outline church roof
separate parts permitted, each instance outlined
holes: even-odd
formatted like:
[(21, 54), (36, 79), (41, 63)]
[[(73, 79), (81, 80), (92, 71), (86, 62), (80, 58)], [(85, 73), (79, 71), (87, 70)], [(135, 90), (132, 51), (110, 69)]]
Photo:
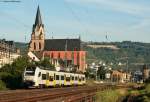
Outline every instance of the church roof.
[(40, 25), (42, 25), (42, 20), (40, 12), (40, 9), (38, 5), (36, 16), (35, 22), (35, 26)]
[(75, 51), (73, 50), (80, 51), (81, 50), (80, 45), (80, 39), (46, 39), (45, 41), (45, 45), (44, 50), (47, 51)]

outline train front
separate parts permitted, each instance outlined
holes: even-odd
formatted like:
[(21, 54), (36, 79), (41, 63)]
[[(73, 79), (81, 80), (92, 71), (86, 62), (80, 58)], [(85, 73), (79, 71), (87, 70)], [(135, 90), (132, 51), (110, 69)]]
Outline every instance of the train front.
[(35, 85), (35, 75), (36, 67), (26, 67), (24, 72), (23, 79), (24, 86), (28, 88), (29, 87), (31, 87)]

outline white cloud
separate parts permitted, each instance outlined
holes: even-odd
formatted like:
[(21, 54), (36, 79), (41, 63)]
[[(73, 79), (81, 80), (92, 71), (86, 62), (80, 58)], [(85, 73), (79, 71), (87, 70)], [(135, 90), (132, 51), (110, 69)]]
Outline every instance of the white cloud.
[(101, 6), (102, 4), (104, 8), (105, 6), (105, 9), (109, 9), (115, 11), (126, 13), (139, 16), (143, 16), (142, 17), (146, 15), (147, 12), (150, 12), (150, 7), (140, 4), (135, 2), (134, 4), (132, 1), (132, 3), (128, 1), (118, 0), (66, 0), (64, 1), (70, 2), (84, 4), (89, 4), (88, 6), (92, 5), (92, 4), (99, 8), (101, 8)]
[[(138, 31), (140, 31), (144, 33), (146, 29), (147, 31), (150, 26), (150, 5), (149, 7), (146, 3), (146, 0), (145, 3), (142, 3), (138, 2), (135, 0), (134, 2), (129, 0), (66, 0), (67, 2), (72, 3), (76, 3), (80, 5), (93, 6), (97, 9), (104, 9), (109, 10), (113, 12), (124, 13), (130, 15), (134, 17), (135, 15), (135, 19), (136, 19), (138, 20), (130, 25), (124, 25), (124, 27), (121, 27), (118, 25), (119, 28), (123, 30), (123, 32), (128, 32), (129, 35), (130, 31), (133, 32), (134, 30), (134, 33), (138, 33)], [(112, 26), (112, 31), (116, 31), (115, 27)], [(125, 19), (122, 21), (127, 21), (127, 22), (129, 21)], [(108, 28), (110, 27), (104, 26)], [(118, 32), (119, 34), (118, 30), (116, 33)], [(144, 2), (144, 0), (142, 1)]]

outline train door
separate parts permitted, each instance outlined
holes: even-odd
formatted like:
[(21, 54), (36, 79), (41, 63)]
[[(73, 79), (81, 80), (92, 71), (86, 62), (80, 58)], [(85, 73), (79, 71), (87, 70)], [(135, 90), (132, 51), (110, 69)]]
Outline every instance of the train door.
[(42, 79), (41, 74), (43, 73), (40, 72), (39, 71), (37, 80), (38, 86), (41, 84), (42, 84)]
[(43, 74), (42, 72), (42, 82), (41, 87), (45, 87), (46, 85), (46, 74)]
[(75, 83), (75, 77), (76, 76), (72, 75), (72, 85), (76, 84)]
[(81, 85), (81, 76), (78, 76), (79, 85)]
[(70, 74), (66, 74), (66, 83), (68, 87), (70, 84)]
[(53, 86), (54, 82), (54, 74), (52, 73), (50, 73), (49, 82), (50, 82), (50, 86)]
[(53, 84), (54, 88), (56, 85), (56, 74), (54, 72), (54, 77)]
[(64, 74), (64, 84), (66, 87), (66, 74)]
[(58, 73), (56, 75), (56, 79), (55, 79), (56, 81), (56, 85), (59, 86), (60, 82), (59, 81), (60, 79)]
[(49, 79), (49, 73), (46, 73), (46, 86), (48, 87), (50, 85), (49, 82), (50, 84)]
[(76, 73), (75, 75), (74, 84), (77, 85), (78, 85), (77, 77)]
[(70, 75), (70, 85), (73, 85), (73, 75)]
[(84, 74), (83, 77), (83, 86), (85, 84), (86, 80)]
[(64, 75), (62, 73), (61, 78), (61, 85), (64, 86)]

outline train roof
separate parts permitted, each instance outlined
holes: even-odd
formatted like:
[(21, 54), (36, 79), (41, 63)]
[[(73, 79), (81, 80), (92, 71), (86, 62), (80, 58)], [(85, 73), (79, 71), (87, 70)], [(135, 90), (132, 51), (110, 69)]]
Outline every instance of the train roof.
[(82, 73), (76, 73), (63, 71), (59, 71), (47, 69), (44, 69), (44, 67), (40, 66), (36, 66), (36, 69), (38, 67), (39, 69), (44, 70), (50, 71), (53, 72), (66, 73), (72, 74), (76, 74), (85, 75)]

